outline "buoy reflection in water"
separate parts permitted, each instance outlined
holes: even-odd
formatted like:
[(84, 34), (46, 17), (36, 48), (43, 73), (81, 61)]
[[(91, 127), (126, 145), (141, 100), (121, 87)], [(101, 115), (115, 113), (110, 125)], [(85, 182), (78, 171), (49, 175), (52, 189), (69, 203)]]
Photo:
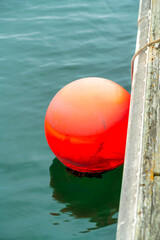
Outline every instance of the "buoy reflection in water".
[[(92, 222), (96, 223), (95, 229), (113, 224), (117, 222), (117, 219), (113, 216), (118, 212), (120, 193), (121, 188), (122, 172), (122, 166), (112, 171), (102, 174), (102, 178), (95, 178), (97, 177), (90, 178), (86, 177), (80, 178), (67, 171), (65, 167), (61, 164), (56, 157), (50, 167), (50, 185), (53, 189), (53, 198), (62, 203), (67, 204), (64, 208), (60, 210), (60, 214), (68, 213), (76, 218), (88, 218)], [(90, 229), (86, 229), (89, 231)]]

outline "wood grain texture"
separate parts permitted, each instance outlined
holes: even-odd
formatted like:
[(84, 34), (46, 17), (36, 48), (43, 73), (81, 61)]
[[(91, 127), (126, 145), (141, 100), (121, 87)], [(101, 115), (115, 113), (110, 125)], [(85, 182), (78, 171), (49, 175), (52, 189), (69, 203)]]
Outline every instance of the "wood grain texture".
[[(127, 141), (125, 161), (120, 207), (117, 232), (117, 240), (160, 240), (160, 156), (160, 76), (160, 44), (155, 44), (139, 55), (136, 64), (138, 68), (134, 67), (134, 71), (131, 103), (129, 123)], [(140, 7), (138, 27), (139, 27), (137, 39), (137, 43), (138, 49), (147, 43), (160, 38), (160, 0), (153, 0), (151, 1), (141, 0)]]
[(153, 189), (153, 193), (152, 208), (151, 225), (151, 239), (155, 240), (159, 240), (160, 238), (160, 178), (159, 176), (155, 176), (154, 180)]

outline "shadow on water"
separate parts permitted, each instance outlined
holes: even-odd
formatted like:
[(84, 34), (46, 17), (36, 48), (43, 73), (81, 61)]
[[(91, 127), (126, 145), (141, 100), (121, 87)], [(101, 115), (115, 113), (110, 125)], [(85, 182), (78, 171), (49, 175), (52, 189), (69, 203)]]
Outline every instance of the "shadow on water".
[(83, 177), (81, 178), (72, 174), (72, 172), (67, 171), (65, 167), (61, 164), (56, 157), (50, 167), (50, 185), (53, 189), (53, 198), (60, 202), (66, 204), (65, 208), (61, 209), (61, 212), (67, 212), (76, 218), (89, 218), (91, 222), (95, 222), (97, 227), (93, 229), (107, 226), (113, 224), (117, 222), (117, 215), (119, 204), (123, 167), (122, 166), (114, 170), (102, 174), (102, 178), (92, 177), (93, 178)]

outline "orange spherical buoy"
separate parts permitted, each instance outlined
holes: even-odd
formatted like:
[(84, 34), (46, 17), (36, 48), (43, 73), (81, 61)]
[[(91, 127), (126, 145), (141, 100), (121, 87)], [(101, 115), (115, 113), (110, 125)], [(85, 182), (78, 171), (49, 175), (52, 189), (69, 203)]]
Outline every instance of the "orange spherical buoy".
[(126, 139), (130, 98), (130, 94), (123, 88), (119, 85), (109, 80), (101, 78), (90, 77), (77, 80), (67, 85), (56, 94), (52, 100), (47, 110), (45, 118), (45, 132), (48, 143), (51, 149), (60, 161), (68, 168), (81, 172), (102, 172), (113, 169), (123, 164), (124, 158)]

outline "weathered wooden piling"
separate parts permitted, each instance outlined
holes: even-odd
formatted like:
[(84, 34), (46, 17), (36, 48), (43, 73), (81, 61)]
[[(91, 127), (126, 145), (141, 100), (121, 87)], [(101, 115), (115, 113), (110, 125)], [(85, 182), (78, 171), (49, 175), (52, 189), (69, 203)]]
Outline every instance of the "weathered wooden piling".
[[(160, 240), (160, 79), (159, 75), (160, 71), (160, 42), (149, 46), (141, 52), (135, 59), (134, 67), (129, 121), (124, 170), (118, 223), (117, 232), (117, 240)], [(136, 50), (137, 51), (146, 44), (160, 38), (160, 0), (140, 0), (138, 27)]]

